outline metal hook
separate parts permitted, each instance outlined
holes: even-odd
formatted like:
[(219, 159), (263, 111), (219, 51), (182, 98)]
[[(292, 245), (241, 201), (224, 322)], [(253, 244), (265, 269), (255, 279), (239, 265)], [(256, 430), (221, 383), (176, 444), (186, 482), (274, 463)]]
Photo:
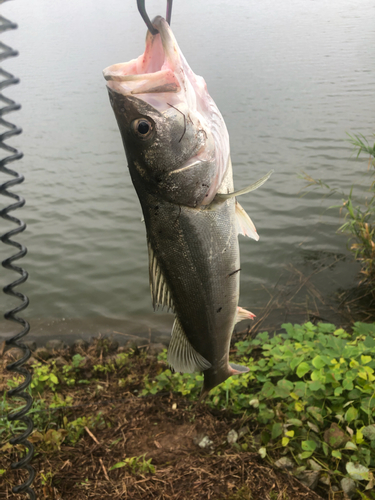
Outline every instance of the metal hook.
[[(152, 24), (147, 14), (145, 6), (145, 0), (137, 0), (137, 2), (138, 10), (152, 35), (155, 35), (159, 33), (159, 32)], [(173, 0), (167, 0), (167, 5), (166, 20), (170, 26), (171, 23), (171, 19), (172, 7)]]

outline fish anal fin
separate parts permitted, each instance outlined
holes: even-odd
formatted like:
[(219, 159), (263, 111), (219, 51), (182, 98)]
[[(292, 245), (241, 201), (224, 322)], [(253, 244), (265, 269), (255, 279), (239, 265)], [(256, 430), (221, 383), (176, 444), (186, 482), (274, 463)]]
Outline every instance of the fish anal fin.
[(196, 351), (190, 343), (179, 321), (177, 316), (173, 324), (171, 341), (168, 349), (167, 360), (168, 364), (177, 372), (187, 373), (191, 373), (199, 371), (203, 371), (209, 369), (212, 365), (205, 358)]
[(238, 202), (237, 199), (235, 205), (235, 210), (236, 224), (238, 233), (248, 237), (252, 238), (257, 241), (259, 240), (259, 236), (256, 230), (255, 226), (250, 218), (246, 212)]
[(158, 261), (149, 241), (148, 245), (149, 257), (149, 275), (150, 287), (152, 299), (154, 310), (158, 308), (159, 306), (168, 308), (166, 309), (174, 311), (174, 307), (173, 302), (169, 288), (167, 283), (165, 279)]

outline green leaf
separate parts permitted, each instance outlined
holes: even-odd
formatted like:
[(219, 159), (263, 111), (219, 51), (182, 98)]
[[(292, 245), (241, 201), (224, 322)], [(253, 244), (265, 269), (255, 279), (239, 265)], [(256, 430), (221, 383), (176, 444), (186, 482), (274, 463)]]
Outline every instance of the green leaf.
[(282, 434), (282, 431), (283, 427), (281, 423), (274, 423), (272, 427), (272, 429), (271, 436), (273, 440), (275, 439)]
[(319, 369), (323, 368), (326, 364), (325, 362), (320, 355), (318, 355), (313, 358), (312, 363), (315, 368)]
[(338, 328), (340, 329), (336, 329), (333, 333), (334, 333), (334, 335), (340, 336), (344, 333), (345, 333), (343, 329), (342, 328)]
[(54, 384), (58, 384), (59, 382), (59, 381), (55, 374), (51, 373), (50, 375), (50, 379)]
[(315, 441), (311, 440), (305, 440), (307, 441), (302, 441), (301, 446), (303, 450), (307, 451), (314, 452), (317, 446), (317, 444)]
[(369, 356), (361, 355), (361, 361), (362, 365), (369, 363), (372, 360), (371, 356)]
[(336, 387), (334, 391), (334, 395), (336, 396), (340, 396), (342, 393), (344, 389), (342, 388), (344, 387)]
[(290, 392), (293, 390), (294, 385), (291, 381), (284, 379), (278, 381), (277, 385)]
[(118, 468), (121, 468), (127, 465), (127, 463), (125, 462), (118, 462), (109, 469), (110, 471)]
[(357, 429), (356, 436), (356, 438), (355, 439), (357, 444), (363, 444), (364, 442), (363, 436), (364, 438), (364, 436), (361, 429)]
[(325, 385), (322, 384), (320, 380), (316, 380), (309, 383), (309, 389), (312, 391), (317, 391), (321, 389), (323, 390), (325, 389)]
[(322, 376), (321, 370), (313, 370), (311, 373), (310, 377), (312, 381), (321, 380), (323, 378), (324, 382), (325, 380), (324, 373)]
[(304, 360), (305, 356), (303, 355), (299, 357), (294, 357), (290, 362), (290, 368), (294, 371), (295, 368)]
[(304, 410), (304, 406), (303, 404), (299, 402), (295, 402), (295, 405), (294, 406), (296, 411), (298, 412), (302, 412)]
[(368, 336), (364, 341), (364, 343), (365, 347), (370, 348), (372, 348), (371, 349), (375, 347), (375, 339), (371, 338), (373, 337)]
[(301, 362), (298, 367), (296, 372), (298, 377), (301, 378), (303, 378), (305, 374), (309, 372), (310, 371), (310, 367), (309, 366), (306, 362)]
[(314, 452), (309, 451), (305, 451), (301, 453), (297, 456), (301, 459), (305, 459), (310, 457), (313, 453)]
[(289, 438), (285, 437), (283, 437), (282, 440), (282, 446), (285, 447), (287, 446), (290, 440)]
[(324, 422), (323, 418), (321, 414), (321, 409), (318, 407), (309, 406), (307, 409), (307, 410), (318, 422), (322, 423)]
[(275, 388), (275, 396), (283, 398), (286, 398), (290, 393), (293, 390), (294, 384), (288, 380), (282, 379), (277, 382), (277, 386)]
[(328, 443), (322, 442), (322, 445), (323, 451), (326, 457), (327, 455), (328, 457), (329, 452), (329, 448), (327, 444)]
[(295, 426), (302, 426), (303, 424), (301, 420), (299, 419), (293, 418), (291, 418), (287, 420), (287, 423), (292, 425)]
[(349, 423), (352, 421), (357, 419), (358, 415), (358, 410), (354, 407), (353, 406), (349, 408), (345, 414), (345, 420)]
[(268, 381), (264, 383), (261, 393), (263, 397), (268, 398), (272, 397), (275, 391), (275, 387), (273, 383)]
[(274, 418), (275, 415), (273, 410), (266, 408), (264, 410), (260, 411), (258, 415), (258, 419), (260, 423), (266, 423)]
[(344, 389), (349, 391), (353, 390), (353, 384), (352, 380), (345, 378), (343, 382), (342, 381), (342, 385)]
[(332, 452), (332, 456), (336, 458), (341, 459), (342, 457), (341, 452), (337, 450), (333, 450)]
[(303, 398), (307, 390), (307, 383), (303, 381), (298, 381), (294, 383), (294, 392), (299, 398)]

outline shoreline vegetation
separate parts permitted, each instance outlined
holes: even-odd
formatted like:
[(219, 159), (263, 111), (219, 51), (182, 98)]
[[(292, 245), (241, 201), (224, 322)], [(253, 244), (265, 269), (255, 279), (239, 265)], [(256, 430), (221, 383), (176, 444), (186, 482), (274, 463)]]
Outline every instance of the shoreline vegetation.
[[(37, 471), (34, 487), (40, 499), (128, 498), (137, 499), (272, 499), (294, 500), (305, 499), (375, 499), (375, 324), (355, 323), (350, 332), (330, 324), (309, 322), (301, 325), (284, 324), (282, 332), (274, 337), (263, 331), (253, 337), (242, 331), (242, 340), (233, 342), (231, 352), (232, 360), (249, 365), (250, 373), (231, 378), (213, 390), (203, 403), (197, 403), (202, 378), (200, 374), (172, 374), (167, 365), (165, 346), (161, 344), (136, 345), (134, 341), (122, 347), (111, 337), (94, 338), (92, 342), (78, 341), (70, 347), (56, 341), (34, 352), (29, 364), (33, 375), (30, 390), (35, 400), (31, 413), (35, 427), (30, 439), (36, 447), (33, 464)], [(23, 472), (10, 470), (10, 463), (22, 457), (23, 447), (8, 445), (9, 438), (23, 429), (18, 422), (11, 423), (2, 417), (0, 424), (0, 499), (11, 497), (11, 487), (20, 483)], [(13, 349), (3, 353), (2, 375), (4, 395), (0, 414), (4, 416), (22, 403), (6, 397), (4, 392), (18, 383), (18, 379), (5, 370), (5, 366), (20, 353)]]

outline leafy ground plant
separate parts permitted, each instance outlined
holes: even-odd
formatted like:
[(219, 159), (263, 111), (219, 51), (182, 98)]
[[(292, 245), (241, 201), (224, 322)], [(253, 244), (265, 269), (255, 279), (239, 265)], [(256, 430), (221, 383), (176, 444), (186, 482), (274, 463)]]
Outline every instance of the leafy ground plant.
[[(202, 384), (202, 375), (173, 374), (165, 367), (165, 353), (158, 360), (131, 351), (103, 358), (93, 345), (85, 356), (74, 357), (67, 351), (43, 364), (47, 369), (34, 365), (35, 388), (39, 384), (32, 412), (35, 430), (30, 439), (35, 442), (38, 497), (47, 497), (85, 499), (90, 491), (90, 498), (122, 498), (125, 485), (131, 498), (141, 497), (146, 487), (157, 498), (167, 494), (171, 497), (208, 498), (280, 498), (287, 489), (289, 499), (314, 499), (314, 494), (301, 489), (301, 483), (270, 465), (287, 459), (297, 477), (318, 473), (321, 482), (318, 490), (324, 498), (334, 498), (329, 486), (341, 489), (344, 479), (358, 490), (353, 500), (373, 499), (374, 445), (374, 417), (373, 396), (375, 325), (356, 324), (352, 334), (330, 325), (302, 325), (284, 325), (284, 332), (276, 337), (263, 333), (256, 338), (238, 343), (234, 361), (246, 363), (251, 370), (246, 376), (231, 378), (213, 391), (205, 405), (195, 403)], [(25, 450), (10, 445), (8, 441), (19, 422), (7, 423), (0, 414), (0, 475), (8, 493), (18, 480), (10, 466), (15, 454), (21, 458)], [(190, 437), (203, 431), (211, 438), (211, 449), (205, 452)], [(23, 402), (4, 398), (0, 403), (5, 414), (15, 410)], [(14, 384), (12, 376), (3, 369), (1, 387)], [(180, 439), (184, 440), (187, 452), (181, 454)], [(202, 469), (210, 472), (202, 483)], [(58, 378), (58, 385), (50, 377), (51, 372)], [(144, 393), (148, 398), (137, 398)], [(63, 366), (61, 355), (67, 364)]]
[[(375, 325), (356, 323), (351, 334), (330, 324), (318, 324), (307, 323), (303, 325), (283, 324), (285, 332), (271, 338), (267, 332), (260, 333), (256, 338), (237, 343), (237, 360), (249, 367), (249, 373), (227, 379), (224, 383), (212, 390), (207, 403), (212, 407), (229, 409), (236, 413), (244, 413), (256, 420), (259, 431), (256, 447), (263, 457), (268, 456), (273, 460), (281, 455), (289, 457), (297, 475), (307, 470), (319, 470), (327, 484), (338, 484), (345, 476), (355, 482), (360, 490), (372, 490), (375, 486), (374, 480), (375, 462)], [(168, 369), (146, 383), (142, 394), (154, 393), (160, 390), (173, 390), (194, 398), (199, 394), (201, 375), (173, 374)], [(255, 439), (250, 439), (241, 445), (245, 449), (254, 447)]]

